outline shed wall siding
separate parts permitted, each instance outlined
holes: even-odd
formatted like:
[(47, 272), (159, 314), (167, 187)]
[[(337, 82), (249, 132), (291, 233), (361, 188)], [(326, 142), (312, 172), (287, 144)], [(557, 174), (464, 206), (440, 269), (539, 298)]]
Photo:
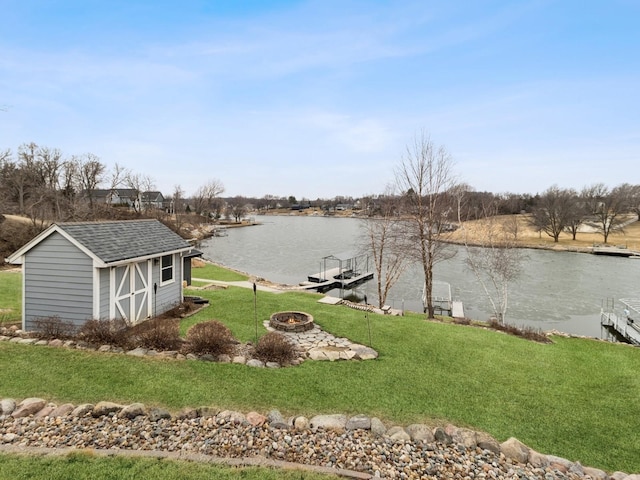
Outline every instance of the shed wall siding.
[(110, 305), (109, 306), (110, 296), (110, 268), (101, 268), (99, 272), (100, 284), (100, 296), (99, 319), (109, 319)]
[(92, 317), (93, 281), (93, 260), (58, 233), (53, 233), (33, 248), (27, 253), (24, 267), (25, 283), (25, 329), (34, 330), (34, 319), (41, 317), (59, 316), (63, 320), (72, 322), (75, 326), (80, 326), (88, 319)]
[(152, 286), (157, 283), (157, 293), (153, 299), (152, 308), (152, 314), (158, 315), (168, 310), (174, 306), (182, 302), (181, 292), (182, 272), (182, 260), (179, 254), (174, 254), (174, 282), (160, 286), (160, 264), (152, 266)]

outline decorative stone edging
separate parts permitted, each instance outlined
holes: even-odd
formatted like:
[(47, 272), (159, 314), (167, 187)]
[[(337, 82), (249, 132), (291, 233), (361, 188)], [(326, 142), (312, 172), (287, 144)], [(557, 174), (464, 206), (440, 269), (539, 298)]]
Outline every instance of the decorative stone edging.
[[(213, 362), (243, 364), (251, 367), (262, 368), (280, 368), (284, 366), (276, 362), (264, 362), (245, 353), (240, 353), (233, 355), (222, 354), (216, 357), (210, 354), (196, 355), (191, 353), (183, 354), (177, 351), (158, 351), (141, 347), (126, 351), (122, 348), (109, 345), (96, 346), (83, 341), (53, 339), (49, 340), (40, 340), (29, 335), (16, 328), (0, 327), (0, 341), (7, 341), (24, 345), (30, 345), (60, 347), (96, 351), (104, 353), (119, 353), (139, 357), (150, 357), (183, 360), (196, 360)], [(342, 360), (370, 360), (378, 357), (378, 353), (373, 349), (364, 345), (356, 344), (345, 338), (337, 338), (331, 334), (322, 330), (317, 324), (312, 329), (301, 333), (277, 331), (291, 342), (301, 355), (292, 361), (288, 366), (296, 366), (307, 360), (331, 361)], [(266, 320), (263, 324), (268, 331), (275, 331)]]
[(439, 478), (443, 477), (557, 479), (640, 480), (640, 476), (617, 472), (610, 476), (602, 470), (587, 467), (556, 456), (540, 454), (513, 438), (500, 443), (488, 434), (454, 426), (434, 427), (423, 424), (386, 427), (379, 419), (361, 415), (349, 417), (343, 414), (317, 415), (311, 418), (300, 416), (284, 418), (278, 410), (272, 410), (265, 415), (255, 412), (244, 413), (211, 407), (187, 408), (174, 415), (163, 408), (148, 408), (139, 403), (122, 405), (110, 402), (76, 405), (69, 404), (57, 405), (40, 398), (27, 398), (18, 403), (9, 397), (0, 400), (0, 446), (20, 448), (68, 448), (108, 450), (178, 452), (182, 455), (198, 455), (234, 458), (258, 458), (360, 472), (356, 477), (409, 478)]

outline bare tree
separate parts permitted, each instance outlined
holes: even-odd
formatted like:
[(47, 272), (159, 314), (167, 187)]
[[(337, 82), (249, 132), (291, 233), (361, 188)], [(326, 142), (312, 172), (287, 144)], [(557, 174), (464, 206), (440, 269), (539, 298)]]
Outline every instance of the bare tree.
[(390, 290), (410, 264), (410, 258), (407, 253), (408, 249), (407, 241), (399, 217), (399, 200), (389, 188), (385, 193), (377, 198), (376, 215), (363, 218), (362, 227), (364, 233), (363, 248), (373, 258), (377, 288), (378, 307), (382, 308), (385, 304)]
[(422, 266), (425, 279), (424, 290), (426, 302), (426, 312), (429, 318), (434, 318), (433, 289), (433, 269), (435, 264), (451, 255), (445, 244), (441, 242), (445, 229), (447, 216), (451, 210), (446, 193), (454, 187), (455, 183), (452, 171), (452, 158), (443, 146), (436, 147), (429, 137), (424, 133), (415, 136), (413, 144), (408, 146), (405, 154), (395, 173), (397, 190), (403, 194), (403, 214), (406, 219), (404, 223), (407, 237), (415, 246), (411, 253), (415, 254)]
[(543, 192), (539, 199), (537, 205), (533, 208), (531, 220), (534, 226), (548, 235), (553, 238), (555, 243), (559, 241), (559, 236), (565, 229), (569, 223), (574, 206), (576, 196), (576, 192), (570, 189), (560, 189), (557, 185), (553, 185)]
[[(74, 158), (77, 168), (78, 182), (81, 188), (89, 199), (89, 205), (91, 210), (93, 210), (94, 192), (97, 187), (102, 181), (106, 170), (105, 166), (95, 154), (88, 153)], [(118, 169), (118, 165), (116, 163), (116, 169)]]
[(134, 192), (131, 206), (136, 213), (140, 214), (144, 208), (143, 199), (143, 195), (147, 192), (151, 191), (154, 186), (154, 182), (150, 176), (146, 174), (134, 173), (132, 171), (128, 171), (124, 181), (126, 186)]
[(205, 184), (199, 187), (196, 191), (193, 198), (195, 214), (208, 216), (215, 209), (215, 201), (225, 190), (221, 181), (217, 179), (211, 179)]
[(622, 221), (620, 215), (626, 211), (627, 207), (626, 200), (623, 189), (619, 186), (611, 190), (602, 183), (599, 183), (585, 188), (582, 194), (588, 210), (588, 213), (594, 217), (600, 231), (603, 235), (603, 240), (606, 245), (611, 231), (621, 227)]
[[(495, 216), (495, 212), (490, 212), (485, 219), (477, 223), (472, 227), (463, 224), (466, 253), (467, 253), (466, 264), (475, 275), (483, 290), (490, 304), (495, 318), (500, 322), (504, 322), (508, 308), (508, 301), (509, 285), (520, 275), (524, 256), (521, 249), (519, 249), (508, 221), (501, 221)], [(473, 240), (474, 246), (469, 245), (469, 239)]]
[(247, 205), (247, 199), (241, 196), (237, 196), (232, 198), (227, 201), (227, 207), (226, 209), (228, 218), (234, 218), (235, 222), (239, 223), (242, 219), (248, 212)]

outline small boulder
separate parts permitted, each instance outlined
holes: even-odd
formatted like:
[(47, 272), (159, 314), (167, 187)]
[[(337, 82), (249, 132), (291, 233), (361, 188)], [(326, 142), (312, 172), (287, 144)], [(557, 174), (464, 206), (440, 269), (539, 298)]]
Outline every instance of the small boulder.
[(372, 419), (371, 417), (371, 431), (374, 435), (379, 436), (383, 436), (386, 434), (387, 430), (385, 426), (382, 421), (378, 418), (377, 417), (373, 417)]
[(87, 404), (82, 404), (78, 406), (72, 411), (71, 415), (74, 417), (78, 417), (80, 418), (92, 413), (94, 408), (95, 408), (93, 404), (85, 403)]
[(246, 364), (247, 366), (259, 368), (262, 368), (266, 365), (261, 360), (255, 359), (250, 359)]
[(410, 435), (406, 431), (403, 427), (399, 426), (393, 426), (386, 432), (386, 436), (392, 441), (397, 443), (410, 441), (411, 439)]
[(293, 423), (294, 428), (298, 431), (302, 431), (306, 430), (310, 428), (310, 422), (308, 418), (304, 416), (298, 416), (294, 418)]
[(423, 441), (427, 443), (433, 443), (436, 439), (430, 427), (424, 424), (412, 424), (407, 426), (405, 430), (413, 441)]
[(118, 416), (119, 418), (133, 419), (139, 416), (145, 416), (145, 406), (141, 403), (134, 403), (129, 405), (128, 405), (123, 408), (119, 411)]
[(253, 426), (261, 426), (267, 421), (267, 417), (263, 415), (256, 412), (249, 412), (246, 416), (246, 420)]
[(6, 433), (0, 437), (0, 440), (2, 440), (2, 443), (11, 443), (15, 441), (19, 438), (19, 435), (18, 435), (14, 433)]
[(221, 354), (217, 357), (217, 361), (221, 363), (231, 363), (231, 356), (227, 354)]
[(500, 446), (498, 442), (493, 437), (488, 434), (484, 432), (476, 432), (477, 446), (482, 449), (490, 451), (499, 455), (500, 451)]
[(605, 471), (596, 468), (588, 467), (583, 467), (584, 474), (589, 476), (594, 480), (607, 480), (609, 477)]
[[(205, 406), (201, 406), (196, 409), (196, 414), (193, 418), (198, 417), (206, 418), (215, 417), (220, 413), (220, 409), (216, 408), (217, 407)], [(188, 418), (192, 418), (192, 417), (186, 417)]]
[(74, 410), (75, 406), (69, 403), (68, 403), (61, 405), (54, 409), (49, 415), (49, 416), (53, 418), (62, 417), (69, 415)]
[(346, 430), (371, 430), (371, 420), (367, 415), (359, 414), (348, 419), (348, 420), (345, 426)]
[(344, 431), (346, 426), (347, 420), (346, 415), (340, 414), (331, 414), (329, 415), (317, 415), (311, 418), (310, 422), (310, 426), (312, 429), (321, 428), (327, 430)]
[(160, 408), (151, 408), (148, 412), (148, 417), (150, 421), (155, 422), (156, 422), (162, 419), (168, 419), (172, 418), (170, 412), (164, 409)]
[(453, 443), (453, 441), (452, 436), (447, 433), (445, 429), (441, 427), (437, 427), (434, 431), (434, 435), (436, 442), (441, 443), (439, 444), (449, 445)]
[(34, 415), (34, 418), (43, 418), (48, 416), (56, 409), (57, 405), (53, 404), (48, 404)]
[(142, 357), (146, 355), (148, 351), (148, 349), (140, 347), (133, 349), (126, 352), (127, 355), (138, 357)]
[(216, 421), (236, 425), (241, 425), (247, 423), (247, 420), (244, 414), (240, 413), (240, 412), (228, 410), (224, 410), (216, 416)]
[(280, 368), (280, 364), (277, 362), (266, 362), (265, 365), (268, 368)]
[(543, 468), (541, 469), (547, 468), (550, 464), (549, 460), (547, 456), (538, 452), (534, 450), (530, 449), (528, 454), (528, 458), (527, 460), (529, 464), (536, 468)]
[(123, 409), (123, 405), (117, 404), (112, 402), (102, 401), (95, 405), (92, 414), (93, 417), (98, 418), (96, 417), (106, 416), (112, 413), (119, 413)]
[(267, 417), (268, 422), (270, 427), (278, 429), (288, 429), (289, 425), (285, 419), (279, 411), (274, 409), (268, 412)]
[(6, 398), (1, 400), (0, 401), (0, 415), (9, 415), (14, 411), (16, 407), (16, 401), (10, 398)]
[(232, 357), (232, 363), (237, 364), (245, 364), (246, 362), (246, 357), (239, 355)]
[(65, 344), (64, 343), (62, 340), (58, 339), (54, 339), (50, 341), (49, 341), (48, 345), (54, 347), (61, 347)]
[(454, 443), (461, 445), (468, 449), (475, 449), (477, 446), (477, 435), (475, 431), (469, 429), (463, 428), (459, 428), (449, 425), (446, 428), (447, 433), (449, 433)]
[(44, 399), (38, 398), (28, 398), (19, 403), (16, 408), (11, 415), (15, 418), (21, 418), (27, 416), (32, 415), (38, 412), (44, 408), (47, 403)]
[(500, 450), (503, 455), (507, 458), (519, 463), (525, 463), (528, 461), (529, 453), (529, 448), (521, 442), (515, 438), (511, 437), (500, 445)]

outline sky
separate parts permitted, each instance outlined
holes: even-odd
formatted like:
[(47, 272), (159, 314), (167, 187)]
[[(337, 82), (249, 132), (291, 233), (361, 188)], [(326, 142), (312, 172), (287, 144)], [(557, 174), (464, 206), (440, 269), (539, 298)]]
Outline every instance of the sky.
[(64, 1), (0, 0), (0, 150), (16, 150), (26, 142), (61, 150), (66, 157), (92, 153), (111, 169), (115, 163), (150, 177), (166, 196), (178, 185), (189, 195), (208, 180), (217, 179), (225, 186), (224, 196), (293, 196), (310, 199), (383, 193), (413, 139), (424, 133), (450, 153), (457, 179), (480, 191), (536, 194), (553, 185), (579, 189), (600, 181), (611, 187), (624, 182), (640, 184), (640, 0), (441, 0), (302, 0)]

